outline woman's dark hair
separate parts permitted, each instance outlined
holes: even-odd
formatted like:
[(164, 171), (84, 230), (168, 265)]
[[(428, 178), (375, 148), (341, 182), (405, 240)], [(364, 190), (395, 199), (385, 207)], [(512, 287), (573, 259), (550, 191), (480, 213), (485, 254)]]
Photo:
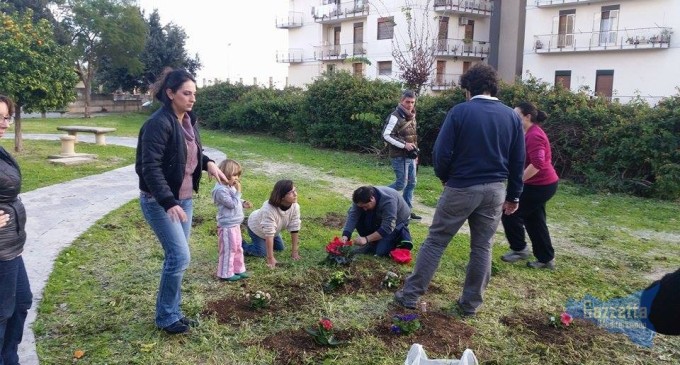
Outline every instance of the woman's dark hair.
[(370, 199), (375, 196), (375, 188), (372, 186), (363, 186), (356, 189), (353, 193), (352, 199), (354, 204), (364, 204), (370, 202)]
[(540, 110), (533, 104), (529, 102), (522, 102), (517, 105), (517, 108), (519, 108), (522, 115), (530, 115), (532, 123), (540, 124), (548, 118), (548, 114)]
[(166, 90), (170, 88), (174, 94), (185, 82), (190, 81), (196, 83), (195, 79), (188, 71), (180, 69), (175, 70), (171, 68), (166, 68), (159, 77), (155, 84), (151, 87), (155, 98), (166, 106), (170, 106), (171, 101), (167, 94)]
[(460, 77), (460, 86), (470, 92), (471, 96), (481, 95), (486, 92), (495, 97), (498, 92), (499, 86), (498, 76), (496, 71), (493, 67), (482, 63), (480, 63), (473, 66)]
[(1, 103), (5, 103), (7, 105), (8, 111), (10, 117), (13, 116), (14, 112), (14, 104), (12, 100), (8, 97), (0, 94), (0, 101)]
[(278, 180), (275, 184), (268, 201), (270, 204), (278, 208), (282, 208), (282, 200), (289, 192), (293, 190), (294, 185), (292, 180)]

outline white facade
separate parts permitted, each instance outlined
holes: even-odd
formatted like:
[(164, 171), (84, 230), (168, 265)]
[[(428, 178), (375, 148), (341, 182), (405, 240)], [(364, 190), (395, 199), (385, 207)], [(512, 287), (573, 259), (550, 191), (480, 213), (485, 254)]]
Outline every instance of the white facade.
[(523, 71), (550, 83), (561, 83), (572, 90), (586, 89), (593, 95), (597, 94), (627, 102), (635, 95), (639, 95), (651, 103), (656, 103), (661, 97), (677, 94), (676, 86), (680, 86), (680, 37), (671, 35), (680, 29), (680, 0), (621, 0), (617, 1), (589, 0), (528, 0), (526, 8), (526, 23), (524, 43)]
[[(287, 29), (290, 49), (277, 52), (277, 61), (288, 63), (288, 85), (304, 87), (325, 72), (331, 70), (344, 70), (370, 78), (379, 78), (389, 80), (399, 80), (399, 70), (391, 52), (395, 46), (406, 51), (409, 38), (404, 0), (289, 0), (289, 13), (277, 19), (276, 26), (281, 29)], [(427, 0), (416, 0), (411, 13), (416, 22), (427, 21), (427, 26), (423, 28), (430, 32), (430, 39), (437, 44), (437, 55), (431, 83), (428, 87), (433, 90), (440, 90), (456, 84), (464, 69), (475, 63), (484, 61), (488, 56), (491, 47), (489, 34), (493, 0), (429, 0), (429, 11), (425, 13), (424, 8)], [(389, 26), (391, 20), (395, 27)], [(361, 60), (370, 61), (369, 65)]]

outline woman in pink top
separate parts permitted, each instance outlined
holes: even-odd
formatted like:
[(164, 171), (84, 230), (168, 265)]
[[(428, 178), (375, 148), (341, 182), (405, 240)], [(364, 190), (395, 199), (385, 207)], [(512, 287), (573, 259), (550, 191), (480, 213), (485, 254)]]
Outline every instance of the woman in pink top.
[(550, 142), (544, 131), (540, 128), (539, 124), (547, 119), (548, 115), (544, 112), (539, 110), (532, 103), (522, 102), (514, 109), (521, 116), (525, 137), (526, 158), (523, 177), (524, 187), (520, 199), (519, 208), (514, 214), (501, 216), (506, 237), (509, 242), (511, 250), (500, 258), (505, 262), (514, 262), (528, 258), (530, 255), (525, 238), (525, 229), (531, 241), (534, 255), (538, 261), (526, 263), (529, 268), (555, 269), (554, 251), (546, 222), (546, 203), (556, 193), (559, 179), (552, 164)]

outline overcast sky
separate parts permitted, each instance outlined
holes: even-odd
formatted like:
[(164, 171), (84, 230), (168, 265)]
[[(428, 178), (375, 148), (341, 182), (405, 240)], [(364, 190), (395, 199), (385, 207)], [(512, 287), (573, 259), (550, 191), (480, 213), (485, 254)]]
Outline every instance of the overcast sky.
[(287, 49), (287, 31), (275, 28), (275, 18), (287, 14), (287, 0), (281, 0), (190, 0), (136, 0), (147, 16), (157, 7), (163, 25), (172, 22), (182, 27), (187, 32), (186, 49), (192, 54), (198, 53), (203, 66), (197, 76), (198, 85), (203, 87), (203, 78), (210, 80), (217, 78), (223, 80), (229, 78), (235, 82), (242, 76), (244, 84), (251, 84), (256, 76), (259, 84), (267, 83), (270, 75), (278, 86), (283, 86), (287, 72), (287, 64), (278, 64), (275, 59), (276, 51)]

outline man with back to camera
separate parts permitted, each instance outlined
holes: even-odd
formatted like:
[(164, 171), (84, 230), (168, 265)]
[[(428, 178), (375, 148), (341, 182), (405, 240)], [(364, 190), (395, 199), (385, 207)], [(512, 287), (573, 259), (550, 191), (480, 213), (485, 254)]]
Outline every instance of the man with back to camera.
[[(417, 133), (416, 129), (415, 108), (416, 97), (414, 92), (410, 90), (405, 90), (402, 94), (400, 102), (396, 108), (387, 119), (387, 122), (383, 130), (383, 139), (388, 143), (389, 149), (389, 156), (396, 176), (395, 182), (388, 186), (398, 191), (403, 191), (403, 197), (408, 206), (412, 208), (413, 193), (416, 185), (417, 143)], [(411, 211), (410, 219), (420, 219), (422, 218)]]
[(525, 150), (522, 124), (518, 114), (495, 97), (498, 91), (498, 75), (490, 65), (478, 64), (469, 69), (461, 78), (461, 87), (465, 89), (469, 100), (455, 106), (449, 111), (436, 140), (433, 152), (433, 160), (435, 173), (445, 186), (437, 205), (433, 221), (426, 239), (418, 252), (414, 271), (406, 280), (403, 288), (394, 294), (394, 303), (407, 308), (415, 308), (418, 298), (424, 294), (438, 266), (445, 249), (466, 220), (470, 227), (470, 254), (463, 290), (454, 310), (459, 316), (474, 316), (483, 301), (483, 293), (491, 275), (491, 260), (492, 240), (500, 221), (501, 213), (512, 214), (517, 210), (523, 185), (522, 180)]

